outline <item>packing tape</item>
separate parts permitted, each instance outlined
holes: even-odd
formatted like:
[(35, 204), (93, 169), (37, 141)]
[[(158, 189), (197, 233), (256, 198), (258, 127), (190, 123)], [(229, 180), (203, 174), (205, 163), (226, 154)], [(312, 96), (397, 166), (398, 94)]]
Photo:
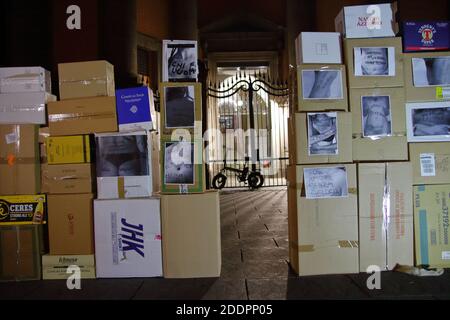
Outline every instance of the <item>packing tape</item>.
[(355, 240), (340, 240), (342, 241), (338, 241), (338, 244), (339, 248), (359, 248), (359, 242)]
[(28, 105), (30, 106), (24, 105), (0, 105), (0, 112), (45, 112), (45, 104), (41, 104), (37, 105)]
[(118, 194), (120, 199), (126, 198), (125, 197), (125, 186), (124, 177), (118, 177)]
[(314, 245), (299, 245), (298, 248), (298, 252), (314, 252), (315, 250)]
[[(341, 240), (337, 242), (337, 246), (338, 248), (349, 249), (359, 248), (359, 242), (355, 240)], [(298, 252), (304, 253), (309, 252), (315, 252), (317, 247), (317, 250), (321, 248), (314, 245), (300, 245), (296, 246), (293, 242), (292, 245), (294, 248), (297, 247)], [(323, 246), (322, 248), (331, 247), (336, 247), (333, 245), (331, 246)]]
[(102, 119), (115, 117), (115, 113), (108, 112), (104, 112), (102, 113), (93, 113), (89, 114), (85, 113), (74, 113), (58, 114), (54, 114), (48, 115), (48, 118), (49, 122), (55, 122), (71, 120), (85, 120)]
[(391, 137), (405, 137), (407, 136), (406, 132), (397, 132), (392, 134), (380, 136), (369, 136), (367, 137), (362, 135), (364, 134), (360, 133), (357, 133), (352, 135), (352, 138), (355, 139), (361, 139), (374, 140), (378, 140)]
[(79, 84), (83, 85), (100, 84), (105, 84), (109, 83), (113, 81), (114, 80), (108, 77), (94, 77), (92, 78), (87, 79), (79, 80), (81, 79), (76, 79), (60, 80), (59, 83), (60, 85), (65, 84)]

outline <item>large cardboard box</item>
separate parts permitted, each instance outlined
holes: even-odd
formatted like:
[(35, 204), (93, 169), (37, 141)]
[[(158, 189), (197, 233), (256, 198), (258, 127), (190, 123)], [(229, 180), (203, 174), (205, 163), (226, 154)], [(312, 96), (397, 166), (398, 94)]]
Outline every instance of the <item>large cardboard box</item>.
[(48, 195), (48, 217), (49, 233), (50, 255), (90, 255), (94, 253), (93, 216), (93, 194), (72, 194), (68, 195)]
[(48, 115), (50, 135), (54, 136), (75, 135), (118, 131), (116, 111), (115, 101), (115, 97), (98, 97), (92, 98), (76, 99), (49, 103), (48, 108)]
[(364, 38), (387, 37), (394, 37), (398, 32), (398, 25), (396, 21), (397, 3), (389, 3), (373, 5), (345, 6), (340, 12), (335, 19), (335, 30), (342, 33), (345, 38)]
[(106, 61), (100, 60), (98, 61), (94, 61), (67, 63), (58, 64), (59, 85), (60, 99), (63, 100), (89, 97), (106, 96), (115, 96), (114, 66)]
[(51, 136), (47, 138), (46, 142), (47, 152), (47, 160), (50, 165), (90, 163), (92, 159), (91, 155), (93, 152), (94, 147), (93, 142), (89, 135), (79, 135), (75, 136), (65, 136), (55, 137)]
[(450, 100), (450, 82), (446, 76), (450, 73), (450, 52), (424, 52), (420, 53), (404, 53), (404, 60), (405, 87), (406, 97), (406, 101), (411, 102), (417, 102), (443, 100)]
[(5, 68), (0, 68), (0, 93), (14, 93), (37, 92), (46, 92), (51, 94), (51, 79), (50, 72), (41, 67), (9, 67)]
[(450, 184), (450, 142), (440, 142), (436, 143), (410, 143), (409, 148), (410, 160), (412, 164), (413, 172), (413, 184), (416, 185)]
[(41, 255), (43, 252), (43, 242), (41, 226), (32, 225), (22, 226), (15, 225), (13, 226), (0, 226), (0, 282), (5, 281), (20, 281), (41, 280)]
[(161, 231), (160, 198), (148, 198), (146, 199), (108, 200), (94, 200), (95, 231), (96, 265), (98, 278), (122, 278), (145, 277), (159, 277), (163, 275), (162, 262)]
[[(289, 230), (289, 251), (290, 263), (295, 272), (301, 276), (331, 274), (359, 273), (358, 230), (357, 194), (356, 164), (351, 164), (334, 165), (288, 166), (288, 208)], [(315, 193), (320, 199), (310, 195)], [(308, 176), (305, 180), (304, 169)], [(319, 189), (330, 195), (324, 195)]]
[(296, 57), (297, 65), (304, 64), (342, 64), (341, 34), (337, 32), (301, 32), (295, 41)]
[(353, 118), (353, 159), (356, 161), (383, 161), (408, 160), (408, 147), (406, 134), (404, 92), (402, 88), (378, 88), (374, 89), (350, 89), (350, 107)]
[(95, 266), (95, 255), (44, 255), (42, 257), (42, 280), (66, 280), (70, 276), (74, 274), (69, 267), (74, 266), (79, 267), (81, 280), (86, 279), (96, 279)]
[(219, 194), (215, 191), (211, 191), (203, 194), (187, 195), (162, 195), (161, 200), (164, 272), (164, 278), (192, 278), (219, 277), (221, 272), (221, 250)]
[(297, 110), (301, 112), (306, 111), (314, 112), (315, 111), (329, 111), (333, 110), (344, 111), (348, 110), (346, 70), (344, 65), (324, 65), (315, 64), (313, 65), (298, 65), (297, 70), (298, 106)]
[(411, 266), (414, 259), (413, 236), (413, 217), (412, 188), (412, 167), (410, 162), (397, 162), (395, 163), (367, 163), (358, 165), (359, 217), (359, 240), (360, 272), (367, 272), (368, 267), (375, 265), (384, 270), (393, 270), (397, 264)]
[(95, 175), (93, 164), (81, 164), (59, 165), (51, 165), (43, 164), (41, 166), (42, 188), (42, 192), (53, 194), (68, 194), (91, 193), (95, 192), (94, 183), (93, 185)]
[(129, 131), (150, 130), (154, 130), (157, 128), (156, 121), (157, 123), (153, 92), (149, 87), (141, 87), (116, 90), (116, 104), (119, 127), (119, 131), (124, 132)]
[(27, 92), (23, 93), (4, 93), (0, 94), (0, 124), (36, 124), (45, 125), (47, 121), (46, 116), (46, 104), (53, 101), (56, 101), (56, 96), (50, 94), (45, 92)]
[(33, 194), (40, 193), (40, 179), (39, 156), (38, 133), (38, 126), (34, 125), (0, 125), (0, 195), (10, 195)]
[(150, 135), (145, 130), (140, 132), (105, 134), (96, 134), (96, 164), (98, 199), (108, 199), (150, 197), (153, 193), (152, 150)]
[(403, 57), (402, 50), (402, 41), (399, 36), (394, 38), (358, 39), (344, 39), (345, 62), (347, 66), (347, 71), (348, 85), (350, 89), (357, 88), (404, 87)]
[[(290, 124), (289, 135), (289, 140), (294, 142), (290, 151), (295, 164), (332, 163), (352, 163), (352, 114), (345, 112), (331, 112), (329, 113), (295, 113), (289, 120)], [(329, 120), (331, 129), (326, 128), (322, 130), (320, 122)], [(315, 117), (319, 115), (329, 118), (325, 120), (321, 120)], [(313, 142), (312, 140), (323, 135), (319, 142)], [(315, 128), (319, 126), (320, 132)], [(331, 134), (328, 133), (331, 130)]]
[(434, 268), (450, 268), (450, 262), (449, 223), (450, 185), (433, 185), (429, 186), (423, 185), (414, 187), (414, 206), (415, 242), (416, 265), (425, 265)]
[(447, 50), (450, 49), (450, 26), (449, 21), (403, 21), (403, 34), (404, 52), (431, 51)]

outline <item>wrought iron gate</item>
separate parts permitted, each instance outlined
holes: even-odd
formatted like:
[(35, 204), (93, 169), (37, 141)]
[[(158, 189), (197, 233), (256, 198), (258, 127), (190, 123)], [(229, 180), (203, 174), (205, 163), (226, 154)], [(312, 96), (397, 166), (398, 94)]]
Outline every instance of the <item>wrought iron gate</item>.
[[(287, 82), (271, 81), (270, 77), (260, 73), (251, 75), (240, 72), (233, 77), (219, 83), (209, 84), (208, 91), (208, 135), (209, 145), (206, 153), (210, 180), (225, 167), (243, 170), (247, 156), (250, 168), (260, 171), (264, 177), (264, 186), (286, 186), (286, 181), (285, 177), (288, 160), (287, 120), (289, 112), (289, 91)], [(245, 187), (245, 184), (239, 182), (236, 173), (231, 171), (226, 171), (227, 181), (225, 188)]]

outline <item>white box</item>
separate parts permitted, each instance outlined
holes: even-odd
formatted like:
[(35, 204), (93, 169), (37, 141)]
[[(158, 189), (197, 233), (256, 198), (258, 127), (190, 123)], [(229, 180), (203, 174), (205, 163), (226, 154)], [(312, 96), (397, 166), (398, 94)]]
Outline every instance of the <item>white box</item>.
[(49, 102), (53, 102), (57, 100), (55, 96), (45, 92), (29, 92), (27, 93), (10, 93), (0, 94), (0, 124), (46, 124), (46, 104)]
[(51, 93), (51, 77), (50, 72), (41, 67), (12, 67), (8, 68), (0, 68), (0, 93), (11, 93), (34, 92), (44, 92)]
[(342, 9), (335, 19), (335, 31), (342, 33), (345, 38), (365, 38), (388, 37), (394, 37), (398, 32), (398, 25), (395, 19), (395, 15), (397, 11), (397, 2), (391, 3), (373, 5), (347, 6)]
[(97, 278), (116, 278), (161, 277), (163, 273), (162, 266), (160, 198), (148, 198), (146, 199), (120, 200), (94, 200), (94, 219), (96, 270)]
[(296, 39), (296, 53), (297, 65), (304, 64), (342, 64), (341, 34), (337, 32), (301, 32)]
[(116, 199), (150, 197), (153, 192), (152, 151), (152, 141), (149, 133), (142, 131), (138, 132), (95, 134), (96, 144), (96, 163), (98, 199)]

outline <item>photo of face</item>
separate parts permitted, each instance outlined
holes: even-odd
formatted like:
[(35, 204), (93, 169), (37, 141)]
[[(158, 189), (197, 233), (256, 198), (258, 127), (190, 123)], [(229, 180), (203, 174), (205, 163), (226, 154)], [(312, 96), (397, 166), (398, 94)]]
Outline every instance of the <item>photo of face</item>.
[(386, 47), (363, 47), (361, 48), (354, 48), (354, 60), (355, 76), (395, 76), (395, 49)]
[(173, 184), (194, 185), (194, 144), (189, 142), (171, 142), (165, 144), (164, 159), (164, 180), (166, 184)]
[(311, 113), (307, 115), (308, 119), (308, 143), (309, 155), (334, 155), (338, 154), (337, 122), (337, 113)]
[(387, 136), (392, 134), (391, 120), (390, 101), (390, 96), (362, 96), (362, 120), (363, 136), (368, 137)]
[(348, 197), (348, 185), (346, 167), (330, 167), (328, 168), (304, 168), (304, 178), (306, 198), (309, 199), (321, 199), (325, 198)]
[(303, 99), (307, 100), (322, 99), (334, 100), (343, 99), (342, 73), (341, 70), (302, 70), (302, 81)]
[(440, 56), (442, 57), (418, 58), (413, 58), (412, 61), (413, 77), (414, 87), (440, 86), (446, 86), (450, 85), (450, 56)]
[(450, 134), (450, 107), (445, 108), (433, 108), (413, 109), (412, 114), (413, 132), (414, 136), (442, 136)]
[(165, 122), (166, 128), (174, 129), (179, 128), (194, 128), (195, 120), (195, 113), (194, 86), (178, 86), (174, 87), (165, 87)]

